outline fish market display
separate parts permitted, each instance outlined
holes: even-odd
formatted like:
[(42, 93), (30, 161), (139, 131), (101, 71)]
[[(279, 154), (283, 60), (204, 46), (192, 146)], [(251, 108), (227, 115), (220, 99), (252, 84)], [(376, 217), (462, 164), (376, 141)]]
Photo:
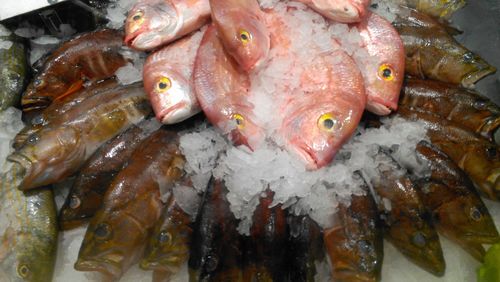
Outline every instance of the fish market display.
[(143, 76), (145, 90), (148, 94), (157, 118), (161, 122), (165, 124), (172, 124), (180, 122), (200, 112), (201, 109), (195, 94), (192, 73), (196, 54), (205, 30), (194, 33), (150, 55), (144, 65)]
[(139, 0), (132, 8), (129, 12), (125, 25), (125, 29), (126, 35), (124, 40), (126, 44), (135, 49), (142, 50), (151, 50), (173, 41), (202, 27), (210, 18), (210, 7), (209, 0), (196, 0), (192, 1), (172, 0)]
[(119, 52), (122, 48), (122, 33), (116, 30), (105, 29), (80, 35), (64, 43), (41, 61), (34, 78), (23, 95), (21, 102), (23, 107), (23, 111), (28, 112), (45, 108), (53, 101), (72, 94), (82, 88), (85, 83), (99, 81), (113, 76), (117, 69), (127, 64), (127, 59)]
[(129, 86), (123, 86), (108, 92), (104, 92), (87, 99), (77, 107), (71, 109), (59, 117), (57, 121), (35, 133), (28, 139), (28, 143), (7, 158), (20, 168), (21, 183), (19, 189), (26, 190), (57, 182), (75, 173), (96, 150), (103, 144), (125, 130), (133, 124), (141, 121), (151, 112), (151, 108), (144, 92), (142, 83)]
[(257, 0), (210, 0), (210, 4), (212, 20), (217, 28), (219, 37), (226, 51), (238, 64), (244, 71), (249, 71), (262, 65), (267, 58), (270, 47), (270, 35), (264, 20), (264, 15), (259, 6)]
[(0, 25), (0, 103), (0, 112), (12, 106), (18, 106), (22, 92), (27, 82), (28, 67), (27, 64), (27, 51), (25, 46), (20, 39), (9, 30), (2, 25)]
[(87, 220), (92, 217), (101, 206), (104, 195), (114, 178), (128, 161), (141, 142), (148, 137), (151, 133), (159, 128), (159, 124), (153, 120), (148, 120), (141, 123), (136, 126), (134, 125), (126, 131), (112, 139), (100, 147), (81, 169), (71, 188), (64, 204), (61, 208), (59, 216), (59, 224), (62, 229), (70, 229), (81, 225)]
[(8, 175), (3, 175), (0, 181), (0, 221), (3, 225), (0, 232), (1, 239), (0, 250), (0, 281), (25, 281), (38, 282), (51, 281), (55, 265), (58, 233), (57, 227), (56, 210), (52, 190), (48, 187), (24, 193), (16, 188), (16, 172), (12, 178)]
[(184, 160), (178, 148), (178, 135), (174, 132), (160, 129), (153, 134), (140, 145), (131, 157), (127, 165), (114, 179), (104, 197), (102, 205), (91, 221), (82, 244), (75, 267), (78, 271), (98, 271), (104, 274), (110, 279), (119, 279), (128, 268), (139, 260), (150, 232), (160, 217), (163, 207), (161, 199), (161, 190), (168, 189), (182, 176)]

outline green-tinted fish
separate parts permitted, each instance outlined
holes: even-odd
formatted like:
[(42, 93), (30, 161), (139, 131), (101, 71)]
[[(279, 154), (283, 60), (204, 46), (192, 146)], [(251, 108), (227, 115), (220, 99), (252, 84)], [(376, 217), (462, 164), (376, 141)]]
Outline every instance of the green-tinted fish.
[(460, 84), (465, 87), (470, 87), (475, 83), (484, 77), (495, 72), (497, 70), (481, 58), (461, 45), (448, 33), (447, 28), (429, 16), (411, 9), (408, 16), (398, 17), (394, 24), (400, 35), (404, 45), (406, 55), (405, 70), (407, 74), (422, 78), (429, 78), (445, 82), (456, 84)]
[(44, 282), (51, 281), (55, 265), (58, 233), (57, 228), (56, 209), (52, 189), (44, 188), (24, 193), (17, 189), (18, 172), (14, 166), (9, 173), (0, 177), (0, 222), (2, 222), (2, 230), (0, 230), (0, 281), (13, 282)]
[(97, 271), (103, 273), (111, 279), (117, 280), (127, 271), (129, 267), (140, 259), (150, 233), (160, 217), (164, 205), (161, 200), (160, 189), (168, 191), (181, 177), (183, 173), (184, 159), (178, 146), (179, 139), (176, 132), (160, 129), (147, 138), (137, 149), (131, 157), (126, 167), (116, 176), (105, 195), (102, 205), (90, 222), (80, 249), (77, 261), (74, 266), (77, 271)]
[(410, 7), (415, 8), (420, 11), (434, 17), (447, 19), (451, 17), (456, 11), (460, 9), (466, 5), (466, 0), (406, 0), (406, 4)]
[(419, 181), (417, 186), (420, 187), (422, 200), (426, 206), (433, 214), (432, 218), (438, 231), (445, 236), (456, 242), (474, 257), (481, 261), (485, 253), (485, 251), (481, 244), (491, 244), (497, 242), (500, 238), (497, 230), (490, 214), (469, 180), (458, 167), (452, 161), (450, 158), (427, 142), (423, 141), (417, 145), (417, 156), (427, 162), (431, 170), (431, 175), (429, 179), (426, 178)]
[(490, 248), (486, 254), (484, 261), (485, 261), (483, 265), (477, 270), (477, 282), (496, 282), (500, 281), (500, 267), (499, 269), (500, 261), (500, 242), (490, 247)]
[(17, 106), (20, 101), (22, 92), (27, 82), (28, 65), (27, 60), (26, 48), (19, 38), (18, 38), (6, 28), (0, 24), (0, 112), (12, 106)]

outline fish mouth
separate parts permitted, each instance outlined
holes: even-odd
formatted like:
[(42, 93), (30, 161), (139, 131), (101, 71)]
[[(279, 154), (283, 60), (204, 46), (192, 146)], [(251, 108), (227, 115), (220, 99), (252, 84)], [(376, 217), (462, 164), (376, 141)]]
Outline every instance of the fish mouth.
[(76, 263), (74, 264), (74, 268), (79, 271), (96, 271), (112, 277), (117, 278), (121, 277), (122, 271), (120, 267), (113, 261), (105, 259), (98, 260), (78, 259)]
[(42, 96), (37, 97), (23, 98), (22, 97), (21, 102), (24, 111), (30, 111), (42, 109), (46, 108), (51, 102), (52, 102), (50, 98)]
[(461, 83), (463, 87), (470, 88), (477, 82), (483, 78), (487, 76), (496, 72), (497, 71), (495, 67), (491, 66), (486, 67), (479, 70), (468, 74), (463, 78)]
[(158, 114), (157, 115), (157, 119), (164, 124), (173, 124), (184, 120), (188, 118), (189, 117), (183, 117), (179, 118), (179, 117), (171, 119), (173, 116), (181, 110), (186, 108), (188, 103), (182, 102), (174, 105), (163, 110)]
[(307, 146), (299, 146), (301, 147), (296, 147), (295, 146), (294, 151), (304, 162), (308, 170), (314, 170), (319, 168), (318, 160), (316, 158), (312, 152), (312, 150)]
[(25, 173), (28, 173), (32, 166), (32, 162), (30, 158), (20, 153), (13, 153), (7, 157), (7, 160), (18, 164), (19, 165), (25, 170)]
[(378, 103), (368, 103), (366, 106), (366, 110), (367, 110), (372, 113), (380, 116), (384, 116), (389, 115), (392, 111), (393, 110), (389, 107), (385, 105)]

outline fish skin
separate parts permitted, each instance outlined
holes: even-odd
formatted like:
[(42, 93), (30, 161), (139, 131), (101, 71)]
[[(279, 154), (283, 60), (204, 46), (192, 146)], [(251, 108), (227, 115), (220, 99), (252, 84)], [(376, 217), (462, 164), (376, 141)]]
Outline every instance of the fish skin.
[(416, 108), (423, 111), (431, 112), (449, 120), (458, 123), (463, 127), (479, 134), (490, 141), (494, 142), (494, 134), (500, 125), (500, 108), (486, 97), (482, 97), (475, 91), (458, 87), (453, 85), (430, 80), (423, 80), (411, 78), (406, 80), (400, 101), (401, 107), (412, 108)]
[(466, 5), (466, 1), (464, 0), (405, 0), (408, 7), (414, 8), (421, 12), (422, 12), (430, 16), (438, 18), (449, 19), (456, 11), (460, 9)]
[(336, 224), (331, 228), (324, 230), (324, 236), (325, 248), (330, 258), (333, 281), (380, 281), (383, 256), (383, 235), (376, 205), (371, 195), (367, 190), (367, 194), (362, 196), (352, 195), (350, 206), (340, 203), (335, 218)]
[(264, 16), (257, 0), (210, 0), (211, 14), (213, 23), (218, 28), (218, 35), (222, 42), (227, 53), (236, 61), (243, 71), (248, 72), (259, 67), (264, 63), (268, 56), (270, 48), (270, 34), (265, 22)]
[(193, 230), (193, 235), (188, 265), (189, 267), (189, 281), (243, 281), (242, 260), (242, 244), (239, 232), (237, 230), (237, 221), (230, 209), (228, 200), (226, 198), (228, 191), (223, 182), (212, 178), (209, 182), (207, 190), (204, 195), (200, 209)]
[(128, 63), (128, 60), (119, 53), (122, 47), (122, 32), (110, 29), (99, 30), (82, 34), (70, 40), (65, 42), (44, 59), (44, 61), (39, 63), (40, 67), (36, 72), (33, 80), (28, 86), (22, 97), (21, 102), (23, 108), (23, 112), (27, 113), (45, 108), (53, 101), (57, 99), (71, 94), (82, 88), (85, 81), (96, 82), (113, 76), (117, 69)]
[(73, 108), (65, 113), (49, 126), (42, 129), (29, 138), (29, 142), (19, 150), (9, 156), (8, 160), (15, 163), (24, 170), (24, 176), (19, 188), (23, 190), (27, 190), (57, 182), (74, 173), (82, 166), (101, 145), (127, 129), (133, 124), (138, 123), (152, 112), (141, 83), (132, 85), (120, 87), (111, 92), (105, 92), (87, 99), (77, 107)]
[[(367, 98), (367, 104), (366, 109), (371, 112), (378, 115), (387, 115), (391, 113), (391, 110), (397, 110), (399, 96), (404, 78), (405, 62), (405, 53), (403, 43), (399, 35), (390, 22), (373, 12), (368, 12), (366, 17), (361, 22), (354, 25), (358, 30), (363, 42), (363, 46), (367, 51), (370, 56), (370, 60), (362, 59), (355, 59), (357, 64), (365, 77), (365, 82)], [(390, 72), (390, 75), (385, 76), (383, 72)]]
[(451, 158), (455, 164), (466, 173), (481, 193), (483, 195), (493, 200), (499, 201), (500, 197), (500, 153), (497, 145), (468, 130), (464, 129), (458, 124), (449, 121), (431, 113), (401, 107), (397, 114), (408, 120), (417, 120), (424, 123), (427, 128), (427, 135), (430, 139), (431, 143)]
[[(10, 107), (17, 106), (19, 105), (21, 94), (27, 84), (28, 66), (26, 48), (22, 41), (12, 33), (5, 36), (0, 36), (0, 41), (7, 43), (13, 43), (8, 49), (0, 48), (0, 112)], [(0, 24), (0, 34), (7, 34), (11, 32)]]
[(307, 5), (325, 17), (338, 22), (345, 23), (352, 23), (359, 22), (365, 18), (367, 13), (369, 12), (368, 7), (372, 0), (295, 0)]
[[(196, 53), (202, 38), (204, 30), (196, 32), (189, 36), (179, 40), (149, 55), (144, 65), (143, 72), (144, 88), (149, 97), (157, 118), (161, 122), (165, 124), (172, 124), (180, 122), (200, 112), (201, 109), (194, 91), (193, 70)], [(167, 85), (164, 90), (159, 87), (160, 83)]]
[(138, 50), (151, 50), (171, 42), (200, 28), (210, 20), (210, 9), (209, 0), (139, 0), (131, 9), (128, 14), (125, 24), (125, 35), (124, 42), (131, 47)]
[(0, 218), (7, 219), (9, 223), (0, 230), (0, 280), (15, 282), (42, 282), (51, 281), (55, 265), (58, 241), (57, 240), (58, 234), (56, 208), (51, 187), (46, 187), (24, 193), (17, 188), (16, 184), (19, 176), (15, 167), (9, 173), (2, 175), (0, 179)]
[(59, 213), (59, 225), (62, 230), (72, 229), (82, 225), (90, 219), (101, 206), (104, 195), (113, 179), (121, 170), (128, 161), (141, 142), (159, 128), (160, 124), (154, 120), (147, 120), (140, 123), (136, 126), (134, 125), (119, 135), (102, 145), (92, 156), (80, 170), (73, 184)]
[[(263, 129), (254, 121), (253, 106), (247, 99), (250, 83), (248, 75), (242, 72), (231, 57), (226, 53), (217, 35), (217, 31), (214, 25), (210, 25), (205, 33), (198, 51), (193, 72), (195, 89), (196, 96), (208, 120), (225, 134), (229, 134), (229, 139), (236, 145), (245, 145), (252, 149), (258, 146), (263, 140), (265, 134)], [(241, 117), (240, 124), (236, 121)]]
[(406, 56), (406, 64), (405, 69), (407, 74), (424, 79), (427, 78), (455, 84), (470, 88), (475, 83), (484, 77), (495, 72), (497, 69), (490, 65), (479, 56), (470, 51), (461, 45), (447, 32), (447, 28), (432, 18), (422, 13), (410, 9), (409, 16), (398, 17), (393, 24), (398, 31), (404, 44)]
[[(378, 175), (372, 178), (371, 181), (378, 207), (384, 226), (386, 239), (390, 242), (406, 257), (412, 262), (423, 269), (437, 276), (443, 276), (445, 269), (445, 263), (438, 235), (432, 224), (429, 220), (429, 215), (420, 197), (417, 189), (410, 179), (408, 174), (389, 156), (384, 151), (380, 151), (374, 158), (382, 162), (377, 169)], [(385, 203), (390, 201), (390, 207)]]
[(119, 279), (130, 266), (140, 260), (150, 232), (160, 217), (164, 205), (161, 200), (160, 188), (170, 189), (176, 181), (182, 177), (185, 160), (178, 146), (179, 139), (176, 132), (160, 129), (147, 138), (134, 153), (126, 166), (114, 179), (104, 197), (103, 204), (91, 221), (87, 230), (78, 255), (78, 259), (74, 266), (77, 271), (98, 271), (114, 279)]

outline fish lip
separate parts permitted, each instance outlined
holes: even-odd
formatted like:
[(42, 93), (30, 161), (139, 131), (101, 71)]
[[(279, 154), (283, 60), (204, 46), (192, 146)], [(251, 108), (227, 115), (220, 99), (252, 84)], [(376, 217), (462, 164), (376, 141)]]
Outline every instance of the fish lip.
[(165, 121), (171, 116), (175, 114), (178, 110), (183, 108), (188, 105), (186, 104), (188, 103), (182, 102), (176, 104), (161, 111), (156, 115), (158, 120), (161, 122), (165, 124), (170, 124), (178, 122), (178, 121), (169, 122)]
[(95, 271), (109, 275), (113, 277), (117, 278), (121, 277), (122, 273), (121, 268), (111, 261), (106, 259), (80, 259), (80, 257), (74, 265), (74, 268), (79, 271)]
[[(370, 103), (366, 105), (366, 110), (367, 110), (377, 115), (382, 116), (386, 116), (390, 114), (394, 108), (391, 107), (380, 103)], [(397, 105), (396, 108), (397, 110)]]
[(302, 160), (305, 160), (306, 166), (307, 169), (312, 170), (319, 168), (318, 160), (315, 157), (312, 153), (310, 148), (306, 145), (304, 145), (294, 149), (294, 150), (299, 156)]
[(467, 75), (463, 78), (461, 83), (463, 87), (469, 88), (471, 87), (477, 82), (487, 76), (496, 72), (497, 70), (494, 66), (489, 66), (487, 67), (471, 73)]
[(32, 166), (32, 160), (28, 157), (25, 155), (18, 152), (15, 152), (7, 157), (7, 160), (18, 164), (25, 170), (25, 174), (29, 174), (31, 170)]
[(38, 97), (26, 98), (22, 98), (21, 100), (21, 104), (23, 108), (24, 111), (27, 111), (40, 109), (45, 108), (50, 104), (52, 100), (50, 98), (42, 96), (36, 96)]

